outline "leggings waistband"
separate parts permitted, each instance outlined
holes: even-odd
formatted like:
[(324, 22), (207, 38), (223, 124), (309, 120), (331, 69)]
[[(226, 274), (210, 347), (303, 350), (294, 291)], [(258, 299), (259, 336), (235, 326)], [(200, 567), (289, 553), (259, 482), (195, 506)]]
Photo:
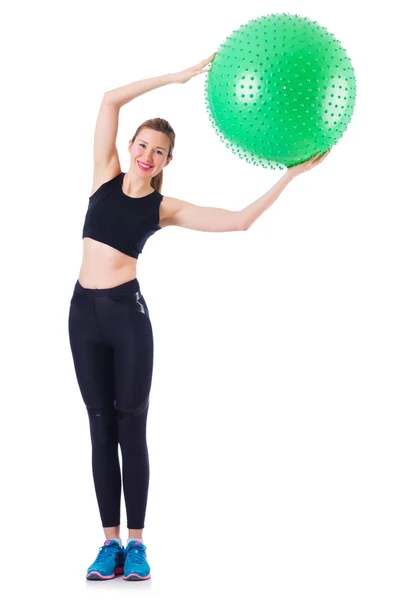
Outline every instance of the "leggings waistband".
[(77, 279), (74, 289), (74, 293), (81, 294), (90, 297), (105, 297), (118, 296), (122, 294), (128, 295), (131, 294), (135, 294), (136, 292), (140, 292), (140, 286), (137, 278), (132, 280), (111, 288), (101, 288), (97, 289), (87, 288), (83, 287)]

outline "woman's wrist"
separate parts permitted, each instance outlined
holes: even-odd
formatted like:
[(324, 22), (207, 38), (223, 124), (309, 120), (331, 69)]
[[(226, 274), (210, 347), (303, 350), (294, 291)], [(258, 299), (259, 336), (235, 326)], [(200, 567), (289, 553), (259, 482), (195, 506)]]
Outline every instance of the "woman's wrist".
[(294, 179), (296, 175), (292, 175), (294, 174), (288, 169), (287, 170), (284, 174), (282, 178), (288, 183), (289, 183)]

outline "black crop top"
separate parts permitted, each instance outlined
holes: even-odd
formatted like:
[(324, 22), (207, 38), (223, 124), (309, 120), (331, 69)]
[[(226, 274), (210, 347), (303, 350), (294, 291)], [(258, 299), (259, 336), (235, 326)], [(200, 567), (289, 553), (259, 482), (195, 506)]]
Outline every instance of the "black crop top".
[(82, 238), (88, 237), (106, 244), (134, 258), (138, 258), (148, 238), (160, 229), (159, 224), (159, 211), (163, 195), (155, 191), (143, 197), (134, 198), (127, 195), (121, 190), (125, 173), (121, 173), (111, 180), (102, 184), (90, 198), (83, 228)]

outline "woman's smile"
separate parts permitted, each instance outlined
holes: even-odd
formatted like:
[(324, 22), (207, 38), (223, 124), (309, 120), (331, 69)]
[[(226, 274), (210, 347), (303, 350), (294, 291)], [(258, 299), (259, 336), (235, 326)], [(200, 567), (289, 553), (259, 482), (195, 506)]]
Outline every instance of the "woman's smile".
[(152, 169), (154, 167), (149, 165), (148, 165), (145, 163), (138, 161), (137, 162), (137, 163), (140, 169), (146, 172)]

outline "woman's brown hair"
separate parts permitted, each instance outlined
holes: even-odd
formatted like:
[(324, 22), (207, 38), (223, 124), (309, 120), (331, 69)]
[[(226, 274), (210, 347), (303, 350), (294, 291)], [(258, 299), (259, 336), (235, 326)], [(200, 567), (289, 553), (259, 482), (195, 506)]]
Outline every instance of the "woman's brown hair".
[[(147, 128), (160, 132), (164, 134), (169, 138), (170, 142), (170, 148), (167, 157), (167, 159), (173, 156), (173, 152), (175, 144), (175, 133), (169, 122), (163, 119), (158, 118), (148, 120), (141, 124), (135, 133), (131, 141), (133, 143), (140, 131)], [(150, 185), (156, 190), (161, 193), (162, 188), (163, 176), (163, 169), (161, 172), (151, 179)]]

